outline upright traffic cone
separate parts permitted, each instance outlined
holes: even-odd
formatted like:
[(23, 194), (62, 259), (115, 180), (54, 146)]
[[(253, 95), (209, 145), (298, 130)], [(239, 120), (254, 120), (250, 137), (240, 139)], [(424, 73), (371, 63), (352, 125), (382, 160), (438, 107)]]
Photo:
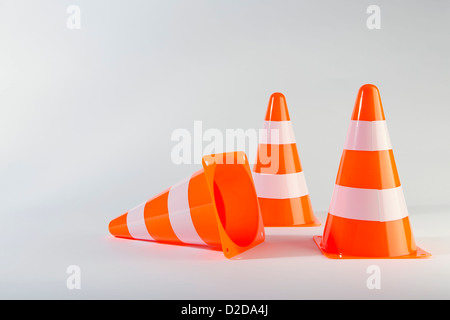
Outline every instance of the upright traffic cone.
[(221, 247), (225, 256), (231, 258), (263, 242), (265, 238), (264, 228), (248, 161), (244, 152), (231, 152), (220, 154), (204, 156), (202, 160), (203, 168), (187, 179), (177, 184), (110, 222), (109, 227), (110, 233), (117, 237), (142, 240), (151, 240), (168, 243), (202, 245), (212, 247)]
[(264, 128), (261, 132), (257, 155), (257, 159), (253, 169), (253, 177), (259, 201), (264, 224), (265, 227), (294, 227), (319, 226), (320, 222), (315, 218), (312, 208), (308, 190), (299, 157), (294, 134), (286, 102), (285, 96), (279, 92), (271, 95), (265, 119)]
[(324, 255), (330, 258), (423, 258), (431, 255), (416, 246), (411, 229), (406, 205), (395, 162), (378, 88), (374, 85), (366, 84), (360, 88), (351, 119), (328, 214), (323, 237), (317, 236), (313, 238)]

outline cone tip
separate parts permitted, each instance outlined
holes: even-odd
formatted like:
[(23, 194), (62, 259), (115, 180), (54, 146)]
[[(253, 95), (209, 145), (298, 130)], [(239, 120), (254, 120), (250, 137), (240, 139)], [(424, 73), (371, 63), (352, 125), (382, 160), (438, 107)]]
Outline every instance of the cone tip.
[(367, 91), (369, 90), (379, 92), (379, 89), (373, 84), (365, 84), (360, 87), (360, 91)]
[(114, 235), (113, 230), (113, 229), (115, 225), (115, 220), (117, 219), (114, 219), (110, 221), (108, 225), (108, 229), (111, 235)]
[(285, 100), (285, 98), (284, 94), (283, 94), (280, 92), (275, 92), (271, 95), (271, 99), (281, 99)]
[(385, 118), (380, 95), (379, 90), (376, 85), (370, 84), (365, 84), (360, 87), (355, 104), (351, 120), (375, 121), (385, 120)]
[(131, 238), (127, 225), (127, 213), (126, 213), (110, 221), (108, 228), (110, 234), (116, 237), (120, 237)]
[(271, 94), (267, 111), (265, 119), (267, 121), (289, 121), (290, 119), (288, 110), (285, 95), (279, 92), (274, 92), (276, 93)]

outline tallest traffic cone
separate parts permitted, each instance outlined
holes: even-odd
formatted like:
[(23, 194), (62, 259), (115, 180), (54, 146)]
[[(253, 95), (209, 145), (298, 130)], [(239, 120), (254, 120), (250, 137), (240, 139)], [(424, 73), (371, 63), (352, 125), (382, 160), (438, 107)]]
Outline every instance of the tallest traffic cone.
[(323, 237), (315, 236), (314, 240), (324, 255), (330, 258), (421, 258), (430, 256), (430, 254), (417, 247), (412, 233), (406, 205), (395, 162), (378, 88), (373, 85), (367, 84), (360, 88), (351, 119), (334, 189), (325, 227)]

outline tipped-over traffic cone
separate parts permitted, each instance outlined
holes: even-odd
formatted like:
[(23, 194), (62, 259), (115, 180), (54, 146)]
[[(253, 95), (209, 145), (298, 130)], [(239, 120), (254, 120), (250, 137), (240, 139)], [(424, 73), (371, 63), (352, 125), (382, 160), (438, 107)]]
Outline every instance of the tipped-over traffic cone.
[(323, 235), (314, 237), (316, 243), (324, 255), (330, 258), (421, 258), (431, 255), (416, 246), (411, 229), (406, 205), (396, 166), (378, 89), (375, 85), (366, 84), (360, 88), (350, 123)]
[(255, 246), (264, 241), (265, 235), (259, 207), (248, 161), (244, 152), (232, 152), (220, 154), (204, 156), (202, 160), (203, 168), (187, 179), (177, 184), (110, 222), (109, 229), (112, 236), (142, 240), (153, 240), (167, 243), (203, 245), (214, 247), (221, 247), (226, 257), (231, 258)]
[(260, 205), (264, 226), (269, 227), (319, 226), (320, 222), (315, 218), (312, 208), (308, 190), (299, 157), (294, 134), (285, 98), (282, 93), (273, 93), (270, 98), (265, 120), (264, 126), (259, 143), (256, 163), (253, 169), (253, 177)]

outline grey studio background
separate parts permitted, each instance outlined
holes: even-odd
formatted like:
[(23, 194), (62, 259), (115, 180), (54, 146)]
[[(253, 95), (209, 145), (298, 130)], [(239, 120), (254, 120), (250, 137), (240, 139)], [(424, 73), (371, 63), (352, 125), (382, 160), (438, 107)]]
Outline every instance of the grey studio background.
[[(68, 299), (91, 298), (196, 299), (438, 298), (450, 299), (449, 138), (450, 2), (444, 1), (105, 1), (0, 1), (0, 299)], [(236, 260), (226, 260), (219, 251), (116, 239), (110, 236), (107, 228), (109, 221), (202, 168), (200, 164), (176, 165), (171, 161), (172, 132), (181, 127), (193, 132), (194, 120), (202, 121), (203, 129), (261, 128), (271, 92), (285, 93), (310, 194), (317, 217), (324, 223), (357, 90), (365, 83), (374, 83), (380, 90), (393, 148), (417, 244), (434, 255), (429, 260), (330, 260), (323, 257), (311, 238), (323, 232), (323, 228), (267, 230), (266, 242)], [(381, 29), (370, 30), (366, 25), (368, 6), (375, 4), (381, 8)], [(381, 267), (381, 289), (371, 290), (366, 286), (369, 265)], [(69, 289), (67, 267), (77, 265), (81, 271), (81, 289)], [(70, 29), (67, 24), (71, 4), (80, 8), (80, 29)]]

